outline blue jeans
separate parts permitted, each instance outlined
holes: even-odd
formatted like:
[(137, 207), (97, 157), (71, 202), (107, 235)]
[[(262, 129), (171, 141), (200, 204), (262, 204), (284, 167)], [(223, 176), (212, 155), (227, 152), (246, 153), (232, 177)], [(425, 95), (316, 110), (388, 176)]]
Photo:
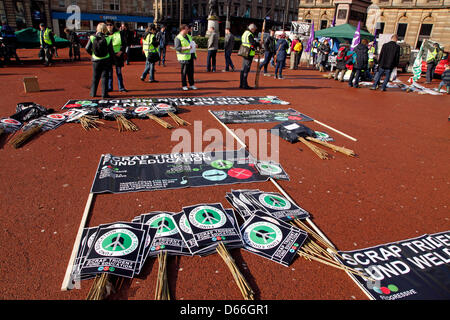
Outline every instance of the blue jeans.
[[(124, 90), (123, 78), (122, 71), (122, 67), (119, 67), (115, 66), (117, 78), (118, 78), (118, 82), (119, 90)], [(109, 70), (108, 85), (108, 91), (113, 91), (113, 70), (114, 66)]]
[(264, 67), (264, 73), (266, 73), (268, 72), (267, 69), (270, 62), (273, 57), (273, 52), (266, 51), (265, 53), (264, 62), (260, 65), (260, 69)]
[(162, 45), (164, 46), (160, 46), (160, 54), (161, 60), (159, 61), (159, 65), (161, 65), (161, 62), (164, 66), (165, 64), (166, 50), (166, 46)]
[(155, 63), (150, 63), (147, 59), (146, 61), (145, 68), (143, 73), (141, 77), (141, 78), (145, 80), (146, 77), (149, 73), (150, 75), (150, 81), (155, 80), (154, 78), (155, 68)]
[(225, 70), (228, 71), (230, 67), (233, 71), (235, 69), (234, 65), (231, 59), (232, 50), (226, 50), (225, 53), (225, 61), (226, 65)]
[(354, 87), (358, 87), (359, 86), (359, 82), (361, 74), (361, 69), (359, 69), (353, 68), (349, 79), (348, 85), (352, 87), (353, 85), (353, 79), (355, 79)]
[(281, 59), (277, 59), (275, 71), (275, 76), (282, 77), (282, 72), (285, 65), (286, 58), (279, 58)]
[(382, 87), (383, 90), (386, 90), (387, 85), (389, 81), (392, 70), (393, 69), (384, 69), (381, 67), (379, 67), (374, 79), (373, 87), (375, 90), (378, 85), (379, 85), (381, 77), (384, 73), (385, 77)]

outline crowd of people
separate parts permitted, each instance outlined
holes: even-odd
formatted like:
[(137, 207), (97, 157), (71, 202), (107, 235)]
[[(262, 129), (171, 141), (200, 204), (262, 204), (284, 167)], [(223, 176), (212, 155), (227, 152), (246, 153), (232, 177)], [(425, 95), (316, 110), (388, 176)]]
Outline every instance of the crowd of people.
[[(393, 35), (390, 41), (383, 45), (377, 57), (375, 44), (364, 39), (352, 49), (348, 40), (341, 43), (336, 54), (335, 69), (328, 77), (343, 82), (346, 73), (351, 70), (348, 80), (348, 86), (358, 88), (360, 81), (373, 81), (371, 89), (376, 90), (381, 86), (381, 91), (386, 91), (393, 72), (399, 63), (400, 53), (397, 35)], [(102, 98), (109, 98), (109, 92), (113, 91), (114, 73), (116, 74), (119, 92), (127, 92), (122, 73), (122, 68), (129, 63), (129, 52), (133, 36), (126, 23), (119, 24), (109, 20), (97, 25), (96, 33), (90, 36), (85, 49), (91, 56), (93, 70), (91, 90), (91, 96), (96, 98), (98, 86), (102, 81)], [(257, 28), (255, 24), (250, 24), (241, 36), (241, 44), (238, 54), (242, 59), (242, 66), (240, 72), (240, 89), (254, 89), (248, 83), (248, 78), (256, 53), (261, 53), (265, 59), (259, 66), (259, 71), (263, 70), (263, 76), (271, 76), (267, 69), (271, 64), (274, 69), (274, 78), (282, 80), (287, 58), (290, 54), (290, 70), (297, 70), (304, 50), (303, 42), (296, 34), (291, 39), (283, 32), (276, 34), (276, 29), (271, 29), (262, 44), (257, 38)], [(152, 83), (156, 83), (156, 64), (166, 66), (166, 49), (171, 37), (165, 26), (158, 27), (152, 24), (147, 27), (141, 40), (143, 52), (146, 60), (144, 69), (140, 79)], [(191, 25), (182, 24), (173, 42), (177, 59), (180, 65), (181, 83), (181, 90), (196, 90), (194, 75), (197, 45), (193, 39)], [(57, 53), (54, 35), (51, 29), (42, 23), (39, 31), (40, 47), (40, 56), (46, 67), (52, 65), (53, 57)], [(315, 38), (310, 48), (310, 56), (313, 66), (321, 72), (326, 72), (332, 49), (327, 39), (322, 42)], [(219, 33), (211, 26), (207, 31), (207, 49), (206, 72), (217, 72), (216, 64), (219, 47)], [(426, 41), (424, 46), (428, 53), (426, 59), (427, 66), (426, 83), (431, 83), (436, 66), (442, 57), (442, 51), (437, 43), (432, 45)], [(235, 71), (232, 55), (235, 45), (235, 38), (230, 29), (226, 27), (224, 44), (225, 72)], [(10, 57), (20, 60), (16, 53), (16, 42), (14, 32), (6, 25), (2, 25), (2, 45)], [(75, 32), (66, 28), (64, 31), (69, 42), (69, 61), (81, 60), (81, 41)], [(444, 72), (438, 90), (446, 85), (448, 93), (450, 73), (447, 68)], [(381, 85), (383, 75), (384, 79)]]

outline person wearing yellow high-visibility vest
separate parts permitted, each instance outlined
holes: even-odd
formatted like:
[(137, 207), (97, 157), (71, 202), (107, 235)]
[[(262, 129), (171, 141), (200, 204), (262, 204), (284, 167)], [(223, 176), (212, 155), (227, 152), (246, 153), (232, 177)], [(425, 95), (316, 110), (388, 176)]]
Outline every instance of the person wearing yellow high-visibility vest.
[(376, 48), (373, 41), (369, 43), (368, 58), (368, 59), (369, 67), (368, 65), (369, 72), (373, 72), (374, 71), (375, 61)]
[(144, 81), (148, 74), (150, 74), (150, 78), (149, 82), (153, 83), (158, 82), (155, 78), (155, 65), (156, 61), (152, 61), (154, 55), (159, 53), (158, 52), (159, 41), (156, 35), (157, 33), (157, 29), (155, 25), (151, 24), (146, 30), (143, 36), (142, 42), (143, 46), (143, 51), (146, 57), (146, 62), (144, 71), (140, 79)]
[(438, 43), (434, 43), (432, 47), (428, 41), (426, 41), (425, 46), (426, 49), (428, 49), (428, 53), (426, 59), (427, 67), (426, 78), (426, 82), (427, 84), (431, 83), (434, 76), (434, 72), (437, 65), (440, 61), (442, 55), (440, 53), (440, 48)]
[(93, 75), (91, 89), (91, 97), (96, 97), (97, 89), (101, 78), (102, 84), (102, 98), (109, 98), (108, 91), (108, 75), (109, 71), (112, 67), (112, 58), (115, 54), (112, 45), (111, 38), (107, 37), (108, 30), (105, 23), (99, 23), (97, 26), (96, 34), (91, 36), (90, 37), (85, 49), (92, 56), (93, 70)]
[(253, 87), (250, 87), (247, 80), (251, 67), (252, 62), (256, 53), (256, 48), (259, 47), (259, 43), (254, 39), (254, 33), (256, 32), (257, 28), (255, 24), (250, 24), (247, 30), (242, 34), (241, 39), (241, 45), (250, 48), (249, 55), (248, 57), (243, 57), (242, 64), (242, 68), (240, 74), (240, 87), (238, 88), (245, 89), (253, 89)]
[(194, 61), (196, 58), (196, 53), (192, 51), (195, 47), (195, 43), (189, 33), (191, 28), (185, 24), (180, 25), (180, 31), (178, 35), (174, 38), (174, 45), (176, 52), (178, 60), (181, 66), (181, 74), (182, 90), (186, 91), (190, 89), (189, 88), (187, 85), (187, 79), (191, 90), (196, 90), (198, 89), (194, 84)]
[(39, 37), (40, 39), (40, 47), (44, 54), (44, 61), (45, 61), (44, 65), (49, 67), (52, 63), (52, 57), (55, 46), (55, 41), (53, 33), (51, 29), (47, 28), (45, 24), (41, 22), (40, 27)]
[[(129, 92), (125, 89), (123, 81), (122, 69), (124, 66), (124, 55), (126, 48), (126, 40), (123, 34), (120, 30), (120, 23), (117, 23), (114, 27), (114, 23), (112, 21), (108, 20), (106, 24), (108, 31), (108, 36), (111, 40), (114, 53), (112, 61), (115, 68), (116, 73), (118, 81), (119, 92)], [(113, 91), (113, 65), (109, 71), (108, 82), (108, 91)]]

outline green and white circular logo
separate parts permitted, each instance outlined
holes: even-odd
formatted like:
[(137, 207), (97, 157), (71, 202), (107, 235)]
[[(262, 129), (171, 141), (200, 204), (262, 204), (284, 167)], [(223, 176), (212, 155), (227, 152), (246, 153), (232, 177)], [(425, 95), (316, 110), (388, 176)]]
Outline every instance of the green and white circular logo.
[(214, 207), (210, 206), (199, 206), (192, 210), (189, 215), (189, 222), (193, 225), (201, 229), (210, 229), (219, 228), (223, 226), (226, 222), (226, 217), (224, 213), (220, 210)]
[(211, 166), (217, 169), (229, 169), (233, 167), (233, 162), (232, 162), (228, 160), (216, 160), (211, 162)]
[(243, 239), (246, 243), (252, 247), (263, 250), (270, 249), (276, 246), (281, 242), (283, 237), (280, 229), (275, 225), (269, 222), (259, 221), (261, 222), (256, 222), (247, 227), (243, 235)]
[(147, 221), (146, 224), (150, 225), (151, 228), (157, 229), (156, 237), (163, 237), (170, 236), (177, 233), (178, 231), (171, 215), (165, 213), (161, 213), (156, 215)]
[(270, 208), (276, 210), (287, 210), (291, 208), (291, 203), (286, 199), (280, 196), (264, 193), (259, 196), (259, 199), (260, 203), (264, 205), (265, 207)]
[(187, 218), (186, 215), (183, 215), (180, 220), (180, 221), (179, 225), (182, 231), (189, 234), (190, 233), (192, 233), (192, 230), (190, 226)]
[(133, 252), (139, 246), (139, 241), (137, 237), (131, 230), (127, 229), (115, 229), (105, 233), (99, 237), (95, 244), (95, 251), (99, 254), (105, 256), (122, 256), (127, 255)]
[(263, 175), (274, 175), (282, 173), (282, 170), (280, 166), (276, 165), (266, 162), (261, 162), (257, 164), (257, 166)]

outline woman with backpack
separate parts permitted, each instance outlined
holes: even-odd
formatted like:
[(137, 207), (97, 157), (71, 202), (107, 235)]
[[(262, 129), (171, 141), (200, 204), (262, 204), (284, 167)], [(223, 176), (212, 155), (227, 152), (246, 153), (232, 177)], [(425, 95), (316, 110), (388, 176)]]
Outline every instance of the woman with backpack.
[(91, 97), (96, 97), (97, 89), (101, 78), (102, 84), (102, 98), (109, 98), (108, 91), (108, 73), (112, 66), (112, 58), (114, 55), (111, 38), (107, 36), (108, 30), (105, 23), (99, 23), (96, 30), (96, 34), (91, 36), (85, 48), (88, 53), (92, 56), (93, 69), (93, 73), (91, 89)]
[(328, 57), (331, 50), (328, 40), (325, 40), (319, 48), (320, 57), (319, 60), (319, 71), (321, 72), (325, 72), (326, 65), (328, 61)]
[(293, 70), (297, 70), (300, 59), (302, 52), (302, 44), (297, 35), (295, 35), (290, 47), (291, 51), (290, 62), (290, 69)]
[(343, 82), (344, 80), (344, 76), (347, 70), (346, 63), (349, 58), (347, 54), (349, 49), (349, 44), (346, 40), (346, 42), (342, 43), (339, 48), (336, 59), (336, 70), (334, 75), (334, 79)]
[(144, 71), (140, 78), (144, 82), (148, 74), (150, 74), (149, 82), (151, 83), (160, 82), (155, 79), (155, 63), (160, 60), (158, 49), (160, 42), (157, 36), (157, 29), (155, 25), (151, 24), (146, 30), (142, 38), (143, 50), (146, 57), (146, 62)]

